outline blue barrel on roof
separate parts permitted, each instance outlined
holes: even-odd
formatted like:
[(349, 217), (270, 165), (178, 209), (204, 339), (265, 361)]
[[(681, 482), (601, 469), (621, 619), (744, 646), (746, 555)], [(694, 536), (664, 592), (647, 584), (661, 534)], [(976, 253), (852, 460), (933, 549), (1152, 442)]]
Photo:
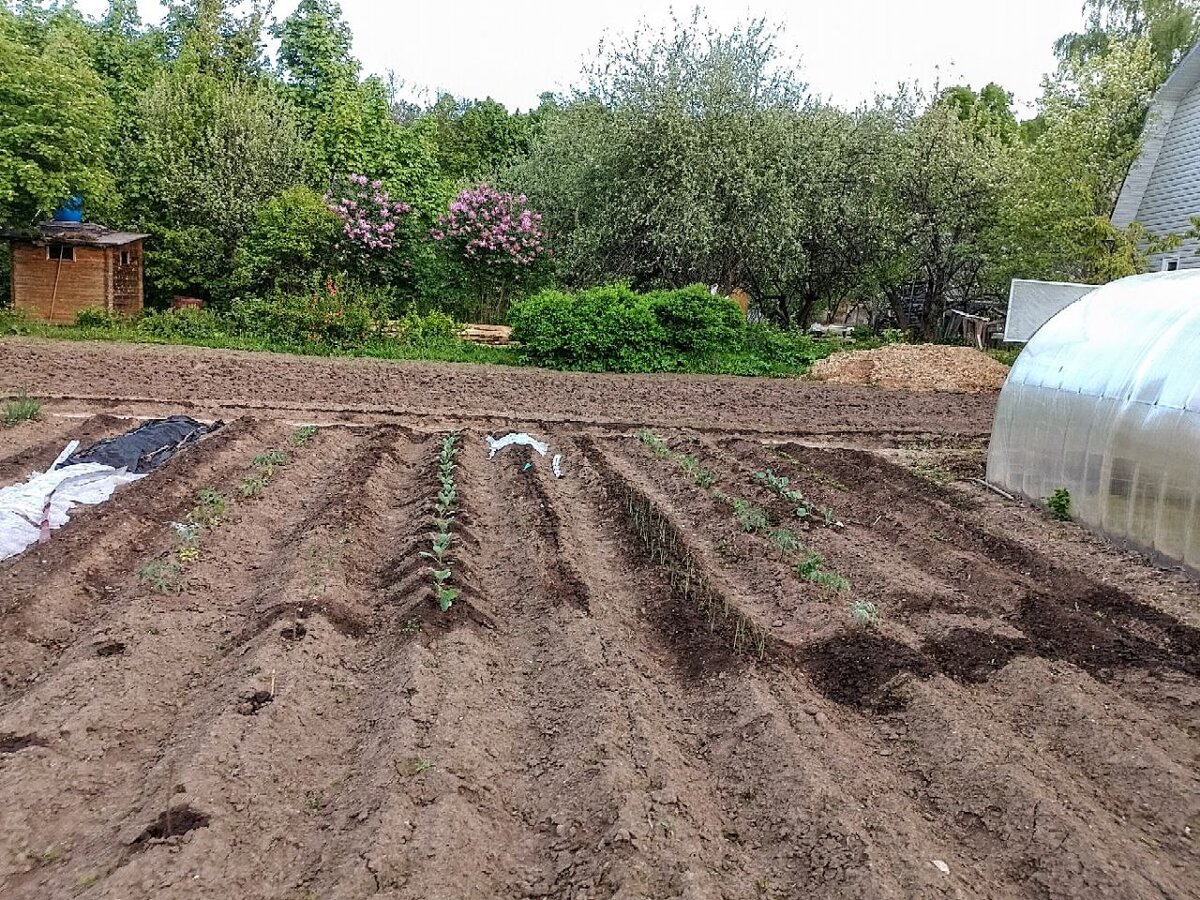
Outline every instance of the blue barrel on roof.
[(53, 214), (53, 220), (59, 222), (73, 222), (78, 223), (82, 222), (83, 214), (83, 198), (78, 195), (74, 195), (65, 200)]

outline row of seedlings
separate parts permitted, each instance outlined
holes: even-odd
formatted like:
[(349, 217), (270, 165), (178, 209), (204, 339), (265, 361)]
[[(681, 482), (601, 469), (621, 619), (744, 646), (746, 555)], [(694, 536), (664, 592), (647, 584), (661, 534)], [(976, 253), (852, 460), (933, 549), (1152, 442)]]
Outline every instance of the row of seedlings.
[(441, 488), (435, 499), (433, 524), (435, 529), (429, 536), (431, 543), (430, 550), (420, 552), (420, 556), (431, 561), (434, 594), (440, 610), (445, 613), (460, 595), (460, 591), (449, 586), (452, 576), (449, 564), (449, 554), (453, 538), (452, 530), (457, 512), (457, 491), (454, 473), (457, 467), (454, 459), (458, 452), (459, 432), (451, 432), (444, 438), (439, 452), (437, 476)]

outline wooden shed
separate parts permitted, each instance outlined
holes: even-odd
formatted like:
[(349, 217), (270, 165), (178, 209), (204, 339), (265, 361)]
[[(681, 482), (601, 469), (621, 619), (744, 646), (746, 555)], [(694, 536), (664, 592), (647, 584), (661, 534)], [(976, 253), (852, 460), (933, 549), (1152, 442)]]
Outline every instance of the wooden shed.
[(139, 314), (143, 308), (143, 241), (149, 235), (111, 230), (97, 225), (55, 221), (40, 224), (31, 235), (8, 234), (12, 250), (11, 279), (13, 308), (23, 310), (31, 320), (57, 324), (71, 324), (81, 309), (97, 309), (127, 315)]

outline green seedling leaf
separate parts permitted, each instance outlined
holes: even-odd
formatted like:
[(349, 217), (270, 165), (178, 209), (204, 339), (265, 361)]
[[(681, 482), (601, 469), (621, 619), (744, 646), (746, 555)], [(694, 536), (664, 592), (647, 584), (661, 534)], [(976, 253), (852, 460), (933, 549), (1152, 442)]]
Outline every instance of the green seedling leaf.
[(451, 576), (451, 570), (447, 569), (433, 571), (434, 580), (439, 583), (439, 584), (449, 580)]
[(452, 604), (460, 595), (459, 590), (440, 588), (438, 592), (438, 601), (441, 612), (447, 612)]

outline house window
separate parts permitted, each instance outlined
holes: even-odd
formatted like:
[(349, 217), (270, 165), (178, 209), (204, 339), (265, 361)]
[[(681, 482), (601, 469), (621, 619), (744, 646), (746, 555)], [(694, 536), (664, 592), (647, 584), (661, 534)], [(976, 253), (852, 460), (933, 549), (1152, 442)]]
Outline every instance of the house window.
[(120, 266), (128, 266), (130, 263), (130, 251), (120, 251)]
[(74, 261), (75, 257), (74, 252), (74, 247), (70, 245), (58, 244), (50, 244), (47, 248), (47, 259), (57, 261)]
[(1162, 259), (1161, 271), (1168, 272), (1177, 271), (1179, 268), (1179, 263), (1180, 261), (1178, 257), (1171, 257)]

